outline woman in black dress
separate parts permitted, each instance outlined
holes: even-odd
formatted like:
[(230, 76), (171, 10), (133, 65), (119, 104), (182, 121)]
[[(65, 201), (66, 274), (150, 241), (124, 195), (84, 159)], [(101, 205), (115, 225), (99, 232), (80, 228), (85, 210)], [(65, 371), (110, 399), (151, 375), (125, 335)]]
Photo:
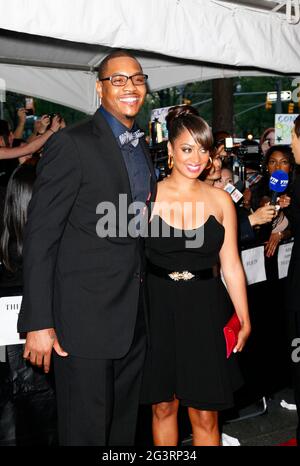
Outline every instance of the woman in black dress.
[[(300, 447), (300, 370), (299, 349), (300, 327), (300, 296), (299, 292), (300, 288), (300, 178), (299, 171), (293, 185), (291, 208), (291, 219), (294, 239), (294, 243), (288, 272), (287, 283), (287, 308), (288, 314), (289, 334), (291, 345), (293, 373), (294, 378), (295, 398), (298, 416), (297, 442)], [(295, 125), (292, 134), (292, 148), (296, 164), (300, 166), (300, 115), (295, 119)]]
[(219, 445), (218, 411), (233, 406), (233, 393), (242, 383), (236, 360), (237, 355), (233, 353), (227, 360), (223, 328), (232, 313), (232, 307), (225, 287), (220, 277), (218, 263), (220, 258), (222, 270), (229, 294), (241, 323), (235, 353), (242, 350), (249, 335), (250, 329), (244, 273), (238, 254), (235, 210), (231, 198), (227, 193), (206, 184), (197, 178), (208, 167), (209, 155), (213, 140), (210, 128), (191, 106), (179, 106), (170, 110), (167, 119), (169, 134), (168, 150), (171, 175), (158, 184), (158, 191), (151, 218), (149, 236), (146, 240), (146, 251), (148, 262), (148, 272), (147, 285), (149, 302), (150, 348), (146, 362), (142, 400), (152, 404), (153, 420), (152, 424), (154, 444), (176, 446), (178, 441), (177, 413), (179, 403), (187, 407), (192, 427), (194, 445)]

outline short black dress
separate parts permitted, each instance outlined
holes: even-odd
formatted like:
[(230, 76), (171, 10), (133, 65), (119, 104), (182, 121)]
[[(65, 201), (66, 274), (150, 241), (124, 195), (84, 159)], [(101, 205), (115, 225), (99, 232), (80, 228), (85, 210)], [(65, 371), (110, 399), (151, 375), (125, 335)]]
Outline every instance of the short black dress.
[[(233, 312), (232, 304), (220, 276), (208, 278), (200, 272), (200, 280), (172, 280), (159, 275), (156, 270), (179, 271), (205, 271), (219, 263), (219, 254), (224, 238), (224, 228), (212, 214), (201, 228), (193, 230), (181, 230), (171, 227), (159, 216), (154, 216), (151, 223), (155, 225), (146, 241), (146, 253), (148, 261), (147, 290), (150, 343), (145, 366), (142, 393), (142, 402), (152, 404), (171, 400), (176, 396), (183, 405), (204, 410), (221, 410), (233, 407), (233, 392), (243, 384), (237, 361), (238, 355), (233, 353), (227, 360), (223, 328)], [(203, 239), (203, 244), (191, 247), (193, 234), (197, 234), (196, 238)], [(151, 233), (154, 229), (155, 235)]]

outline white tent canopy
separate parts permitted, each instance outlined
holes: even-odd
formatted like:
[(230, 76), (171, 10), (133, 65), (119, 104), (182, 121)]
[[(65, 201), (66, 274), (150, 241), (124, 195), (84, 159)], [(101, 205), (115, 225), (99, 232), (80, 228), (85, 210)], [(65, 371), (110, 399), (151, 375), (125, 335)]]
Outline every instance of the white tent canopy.
[(132, 49), (138, 57), (150, 80), (150, 90), (156, 90), (190, 82), (223, 77), (284, 73), (294, 75), (300, 73), (300, 25), (287, 20), (284, 8), (275, 12), (271, 10), (284, 1), (254, 0), (226, 1), (216, 0), (113, 0), (107, 1), (91, 0), (11, 0), (0, 0), (1, 11), (0, 22), (0, 85), (16, 92), (39, 97), (78, 109), (91, 114), (97, 106), (95, 90), (96, 69), (103, 57), (113, 48), (123, 48)]

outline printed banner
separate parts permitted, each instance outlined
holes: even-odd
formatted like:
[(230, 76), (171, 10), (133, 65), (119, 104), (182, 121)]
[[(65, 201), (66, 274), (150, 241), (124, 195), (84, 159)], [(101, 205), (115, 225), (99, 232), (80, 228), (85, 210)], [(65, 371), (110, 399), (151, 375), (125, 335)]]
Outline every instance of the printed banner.
[(0, 346), (4, 345), (19, 344), (23, 343), (26, 341), (20, 338), (20, 335), (17, 331), (17, 322), (21, 304), (22, 296), (13, 296), (7, 297), (0, 298)]
[(288, 242), (290, 243), (283, 244), (279, 246), (278, 253), (278, 273), (279, 279), (284, 278), (287, 276), (289, 264), (290, 262), (291, 254), (294, 242)]
[(294, 121), (298, 114), (276, 114), (275, 117), (275, 144), (279, 144), (290, 145), (291, 143), (291, 131), (294, 125)]
[(255, 248), (244, 250), (241, 255), (243, 265), (248, 285), (254, 284), (266, 280), (265, 263), (264, 250), (264, 246), (260, 246)]

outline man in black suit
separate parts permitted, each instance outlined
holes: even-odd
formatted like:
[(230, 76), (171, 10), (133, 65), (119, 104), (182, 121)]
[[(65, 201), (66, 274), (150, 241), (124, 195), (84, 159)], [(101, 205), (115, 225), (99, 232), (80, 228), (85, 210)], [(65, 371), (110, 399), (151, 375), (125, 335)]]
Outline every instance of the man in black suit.
[[(134, 121), (145, 99), (147, 78), (137, 60), (125, 51), (116, 51), (104, 59), (100, 65), (96, 88), (102, 104), (92, 119), (61, 131), (51, 138), (38, 167), (38, 175), (29, 209), (24, 241), (24, 293), (18, 326), (19, 332), (28, 332), (24, 354), (25, 358), (49, 371), (51, 354), (53, 350), (57, 395), (60, 443), (64, 445), (132, 445), (134, 441), (139, 395), (146, 342), (145, 322), (143, 308), (143, 256), (137, 216), (128, 213), (133, 204), (147, 205), (154, 196), (155, 176), (146, 145)], [(131, 234), (126, 230), (131, 224)]]

